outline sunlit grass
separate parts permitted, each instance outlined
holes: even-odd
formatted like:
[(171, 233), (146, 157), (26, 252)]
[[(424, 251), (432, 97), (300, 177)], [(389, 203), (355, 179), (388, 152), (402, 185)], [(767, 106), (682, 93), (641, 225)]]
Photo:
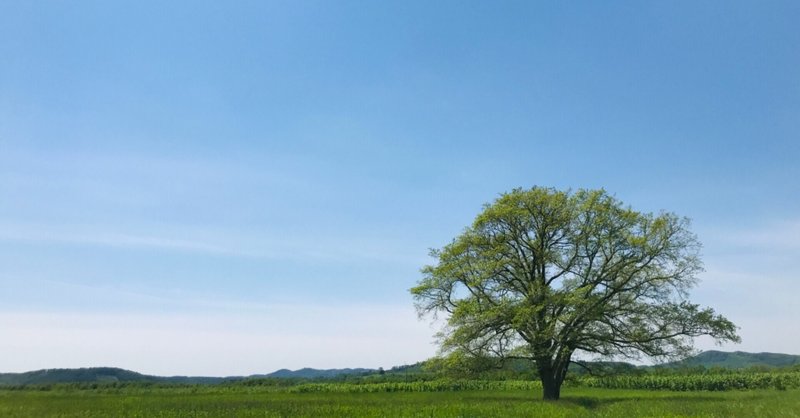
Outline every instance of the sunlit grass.
[(580, 388), (565, 388), (561, 400), (556, 402), (540, 401), (538, 391), (506, 390), (439, 392), (364, 393), (293, 393), (271, 389), (204, 387), (194, 393), (190, 390), (165, 388), (142, 391), (124, 389), (108, 392), (87, 390), (67, 391), (0, 391), (0, 417), (210, 417), (214, 416), (237, 417), (500, 417), (657, 417), (680, 416), (716, 417), (800, 417), (800, 390), (770, 390), (715, 392), (682, 392)]

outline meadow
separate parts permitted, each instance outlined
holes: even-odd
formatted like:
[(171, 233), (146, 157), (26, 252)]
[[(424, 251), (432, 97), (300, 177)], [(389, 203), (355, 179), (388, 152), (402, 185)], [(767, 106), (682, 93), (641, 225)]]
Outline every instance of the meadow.
[[(271, 384), (267, 381), (243, 384), (166, 386), (158, 385), (61, 385), (0, 390), (0, 417), (326, 417), (689, 417), (800, 417), (800, 389), (793, 383), (797, 373), (778, 375), (792, 387), (779, 386), (765, 389), (735, 388), (731, 386), (717, 386), (716, 390), (689, 390), (686, 384), (681, 391), (670, 390), (588, 387), (585, 382), (576, 382), (563, 389), (561, 401), (542, 401), (537, 381), (452, 381), (363, 383), (305, 383), (286, 386)], [(672, 381), (698, 381), (696, 376), (672, 376)], [(764, 382), (764, 376), (755, 372), (749, 382)], [(641, 384), (650, 384), (653, 380), (640, 379)], [(626, 379), (627, 386), (635, 386), (632, 379)], [(740, 382), (748, 382), (740, 378), (745, 374), (735, 374)], [(591, 384), (600, 387), (600, 380), (595, 380)]]

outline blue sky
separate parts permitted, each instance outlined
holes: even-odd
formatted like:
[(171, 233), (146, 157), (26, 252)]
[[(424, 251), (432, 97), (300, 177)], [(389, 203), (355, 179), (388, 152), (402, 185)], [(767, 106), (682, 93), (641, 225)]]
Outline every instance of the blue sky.
[(0, 340), (0, 371), (107, 365), (160, 374), (251, 374), (287, 367), (384, 367), (421, 360), (435, 354), (430, 324), (416, 320), (408, 290), (417, 281), (429, 247), (441, 247), (470, 223), (483, 204), (514, 187), (605, 188), (632, 207), (646, 211), (668, 210), (690, 217), (704, 247), (706, 268), (693, 299), (714, 307), (742, 327), (743, 344), (722, 348), (800, 353), (800, 338), (770, 331), (793, 326), (800, 312), (792, 297), (800, 291), (795, 265), (800, 251), (800, 75), (800, 6), (795, 2), (399, 2), (3, 2), (0, 6)]

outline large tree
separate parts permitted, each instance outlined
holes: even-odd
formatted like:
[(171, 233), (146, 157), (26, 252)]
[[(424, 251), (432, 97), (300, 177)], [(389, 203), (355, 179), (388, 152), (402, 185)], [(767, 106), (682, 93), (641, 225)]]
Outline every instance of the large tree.
[(447, 322), (440, 334), (441, 352), (484, 358), (525, 358), (534, 362), (542, 382), (544, 399), (557, 399), (569, 366), (576, 352), (606, 358), (637, 358), (642, 355), (654, 358), (686, 355), (691, 351), (693, 337), (708, 335), (719, 341), (740, 341), (735, 325), (712, 310), (689, 302), (687, 291), (695, 284), (702, 265), (699, 255), (700, 244), (688, 228), (688, 220), (669, 213), (650, 214), (634, 211), (602, 190), (560, 191), (548, 188), (535, 187), (529, 190), (517, 189), (502, 195), (479, 214), (472, 225), (445, 247), (430, 253), (438, 262), (422, 269), (424, 277), (412, 291), (419, 314), (446, 314)]

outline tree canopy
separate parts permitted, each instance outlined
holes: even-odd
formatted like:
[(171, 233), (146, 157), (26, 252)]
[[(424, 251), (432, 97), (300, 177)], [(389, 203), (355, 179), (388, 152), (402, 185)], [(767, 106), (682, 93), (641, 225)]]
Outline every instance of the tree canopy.
[(422, 269), (423, 277), (412, 291), (419, 314), (445, 314), (448, 321), (440, 334), (441, 352), (475, 357), (524, 358), (534, 362), (542, 380), (544, 399), (557, 399), (569, 365), (577, 352), (608, 358), (677, 357), (688, 354), (692, 349), (693, 337), (708, 335), (719, 341), (740, 341), (735, 324), (711, 310), (689, 302), (688, 291), (696, 282), (702, 267), (699, 241), (689, 229), (689, 220), (666, 212), (655, 214), (634, 211), (603, 190), (558, 191), (550, 188), (535, 187), (529, 190), (519, 189), (503, 194), (493, 203), (485, 206), (472, 225), (445, 247), (430, 252), (437, 262)]

